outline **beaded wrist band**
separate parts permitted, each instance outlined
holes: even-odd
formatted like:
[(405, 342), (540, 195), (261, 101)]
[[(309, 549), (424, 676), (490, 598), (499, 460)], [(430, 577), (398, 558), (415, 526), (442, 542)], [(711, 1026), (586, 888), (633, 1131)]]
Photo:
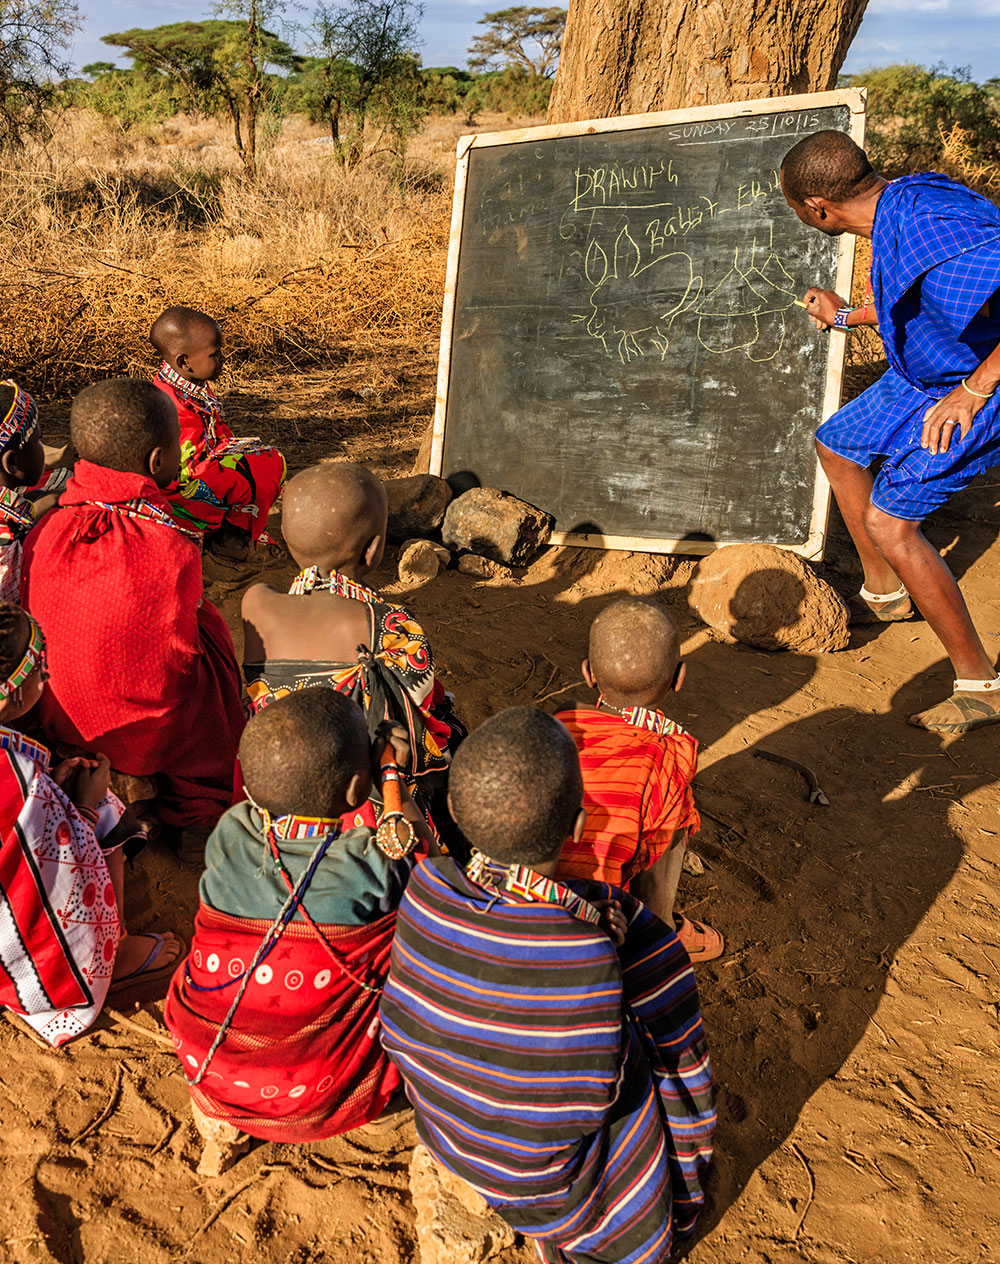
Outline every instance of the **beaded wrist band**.
[[(381, 758), (380, 775), (384, 810), (376, 830), (376, 845), (389, 859), (396, 860), (407, 856), (413, 849), (417, 840), (416, 831), (412, 822), (405, 817), (402, 811), (402, 799), (400, 790), (402, 774), (394, 759), (391, 745), (387, 742)], [(406, 826), (408, 837), (402, 843), (399, 838), (398, 825), (401, 821)]]
[(847, 316), (855, 309), (845, 306), (838, 309), (833, 322), (833, 327), (845, 331), (849, 328), (847, 324)]

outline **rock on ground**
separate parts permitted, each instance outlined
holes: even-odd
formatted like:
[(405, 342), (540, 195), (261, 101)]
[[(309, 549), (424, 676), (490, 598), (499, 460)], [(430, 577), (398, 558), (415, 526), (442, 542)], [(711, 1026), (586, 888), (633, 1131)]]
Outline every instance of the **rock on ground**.
[(458, 562), (457, 569), (464, 574), (484, 578), (511, 577), (511, 571), (504, 565), (477, 554), (465, 554)]
[(690, 591), (691, 604), (705, 623), (731, 641), (735, 640), (767, 650), (835, 651), (846, 648), (849, 640), (848, 609), (841, 597), (798, 556), (771, 545), (752, 544), (724, 547), (702, 559), (695, 570)]
[(419, 1264), (482, 1264), (515, 1244), (515, 1233), (469, 1185), (436, 1163), (427, 1148), (418, 1144), (413, 1153), (410, 1166), (410, 1190), (416, 1213), (416, 1226), (419, 1250)]
[(491, 488), (473, 488), (452, 501), (446, 512), (442, 529), (442, 539), (449, 548), (473, 552), (509, 566), (525, 564), (549, 540), (554, 521), (550, 515), (510, 494)]
[(412, 584), (426, 583), (437, 575), (442, 566), (447, 566), (450, 559), (449, 550), (426, 539), (408, 540), (400, 550), (398, 562), (398, 576), (401, 582)]
[(386, 480), (384, 484), (389, 504), (388, 538), (391, 543), (399, 543), (413, 536), (421, 537), (431, 535), (441, 527), (447, 507), (452, 499), (452, 491), (446, 481), (428, 474), (419, 474), (401, 478)]

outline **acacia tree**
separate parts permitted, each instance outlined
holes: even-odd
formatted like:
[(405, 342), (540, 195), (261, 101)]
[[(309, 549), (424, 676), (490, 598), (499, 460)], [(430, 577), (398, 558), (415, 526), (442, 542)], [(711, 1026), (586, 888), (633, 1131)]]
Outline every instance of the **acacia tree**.
[[(322, 3), (316, 8), (313, 25), (313, 47), (324, 86), (323, 105), (338, 158), (349, 165), (357, 164), (363, 153), (365, 121), (376, 94), (384, 96), (383, 105), (406, 90), (406, 85), (415, 83), (413, 50), (419, 42), (418, 29), (424, 6), (411, 0), (351, 0), (341, 5)], [(346, 114), (352, 122), (347, 136), (341, 137), (341, 121)]]
[(20, 143), (26, 134), (40, 119), (45, 107), (51, 100), (52, 81), (66, 77), (70, 72), (68, 52), (72, 37), (80, 25), (79, 13), (73, 0), (0, 0), (0, 147)]
[(249, 176), (256, 174), (257, 121), (274, 81), (267, 68), (295, 69), (300, 61), (287, 42), (260, 26), (255, 16), (253, 22), (229, 20), (177, 23), (149, 29), (135, 29), (102, 37), (103, 42), (123, 49), (138, 71), (164, 77), (181, 91), (193, 112), (209, 115), (223, 113), (232, 122), (234, 146)]
[(470, 46), (469, 66), (476, 71), (495, 66), (517, 68), (532, 76), (551, 77), (555, 72), (567, 17), (567, 10), (556, 7), (530, 7), (521, 5), (485, 14), (478, 24), (487, 27), (486, 33), (475, 37)]
[(567, 25), (548, 115), (550, 122), (571, 121), (834, 88), (837, 75), (863, 16), (868, 0), (784, 0), (780, 3), (760, 3), (756, 0), (706, 0), (694, 5), (688, 0), (570, 0)]

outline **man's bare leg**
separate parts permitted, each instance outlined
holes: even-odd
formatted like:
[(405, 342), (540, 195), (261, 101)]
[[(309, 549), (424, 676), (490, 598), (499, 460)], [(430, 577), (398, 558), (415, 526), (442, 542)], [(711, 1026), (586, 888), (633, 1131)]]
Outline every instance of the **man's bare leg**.
[[(947, 564), (922, 533), (920, 523), (895, 518), (870, 505), (862, 518), (866, 532), (883, 554), (916, 600), (924, 617), (940, 640), (953, 665), (956, 679), (991, 682), (997, 674), (976, 631), (957, 583)], [(960, 719), (951, 703), (947, 702), (911, 717), (911, 722), (924, 727), (936, 727), (938, 723), (950, 724)], [(1000, 691), (994, 694), (959, 690), (954, 696), (973, 699), (987, 711), (1000, 715)]]
[[(899, 587), (900, 578), (872, 539), (865, 525), (865, 516), (870, 507), (873, 479), (869, 471), (837, 455), (817, 441), (816, 447), (821, 465), (829, 480), (841, 513), (864, 568), (864, 587), (873, 593), (884, 594), (894, 593)], [(899, 614), (909, 609), (909, 603), (905, 602), (894, 608)]]

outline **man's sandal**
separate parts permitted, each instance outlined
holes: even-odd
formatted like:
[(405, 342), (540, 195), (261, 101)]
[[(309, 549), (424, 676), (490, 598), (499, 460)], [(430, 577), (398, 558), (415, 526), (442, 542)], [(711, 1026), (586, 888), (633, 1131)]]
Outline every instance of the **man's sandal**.
[(723, 937), (715, 930), (701, 921), (694, 921), (682, 915), (676, 928), (676, 932), (692, 963), (704, 962), (716, 959), (722, 955), (725, 947)]
[[(996, 723), (1000, 723), (1000, 673), (994, 680), (954, 680), (954, 695), (924, 712), (909, 717), (909, 724), (931, 731), (947, 734), (961, 734)], [(997, 706), (992, 706), (986, 700), (965, 695), (970, 693), (975, 694), (997, 693)]]
[(910, 620), (913, 616), (913, 611), (908, 590), (901, 584), (896, 591), (886, 594), (873, 593), (863, 586), (857, 596), (850, 603), (850, 623), (856, 625)]

